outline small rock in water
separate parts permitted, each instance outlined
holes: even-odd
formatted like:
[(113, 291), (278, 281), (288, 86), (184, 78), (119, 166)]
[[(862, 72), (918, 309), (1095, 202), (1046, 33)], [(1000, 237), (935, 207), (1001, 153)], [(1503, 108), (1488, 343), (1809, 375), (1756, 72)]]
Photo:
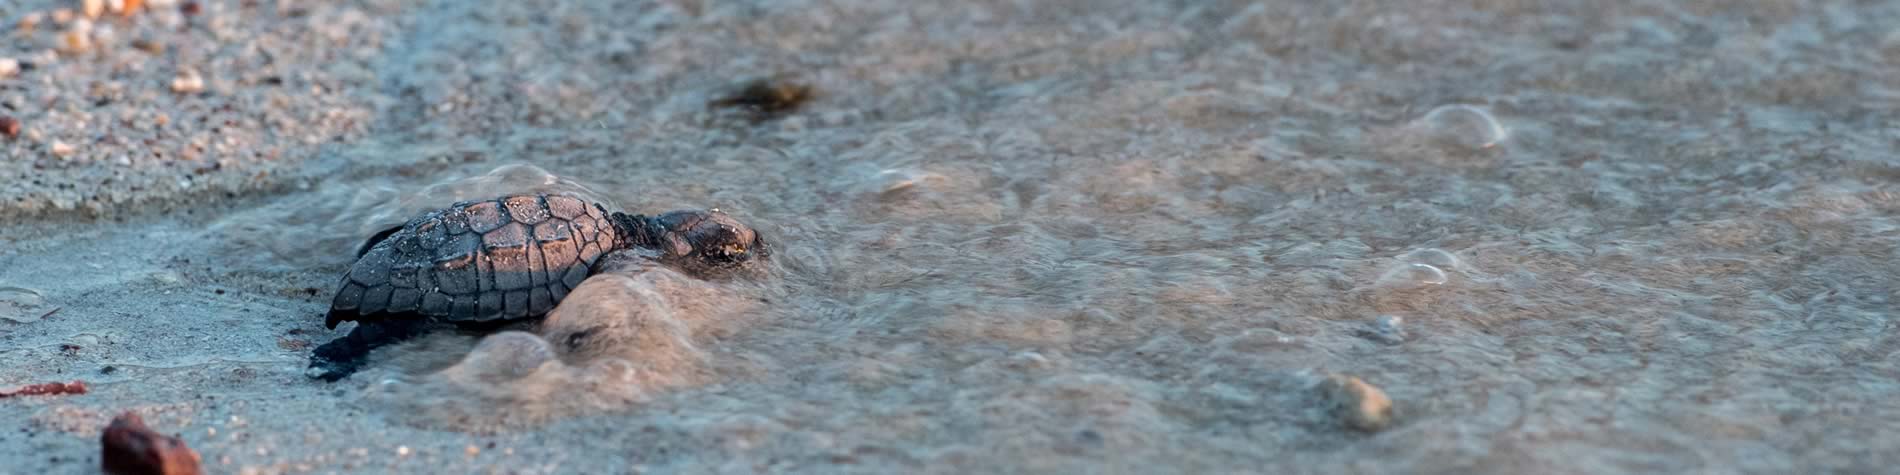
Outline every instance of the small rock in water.
[(56, 140), (50, 144), (49, 151), (54, 155), (58, 157), (64, 158), (69, 156), (76, 152), (75, 146)]
[(205, 85), (202, 77), (195, 69), (185, 68), (180, 70), (171, 83), (171, 88), (174, 92), (184, 94), (196, 93), (202, 91)]
[(739, 86), (735, 90), (709, 102), (708, 106), (714, 108), (739, 108), (749, 111), (758, 119), (774, 118), (798, 108), (813, 97), (812, 88), (808, 85), (780, 78), (753, 79)]
[(102, 434), (102, 468), (106, 473), (118, 475), (145, 475), (150, 474), (177, 475), (201, 473), (201, 457), (180, 439), (159, 434), (146, 426), (138, 415), (128, 412), (114, 419)]
[(1382, 315), (1369, 322), (1368, 328), (1359, 329), (1359, 335), (1377, 342), (1392, 345), (1403, 343), (1406, 339), (1406, 334), (1403, 327), (1403, 318), (1395, 315)]
[(1342, 375), (1333, 375), (1321, 384), (1321, 389), (1330, 403), (1334, 405), (1334, 414), (1347, 426), (1357, 430), (1372, 432), (1382, 430), (1391, 424), (1393, 417), (1392, 403), (1382, 390), (1365, 382), (1357, 377)]
[(21, 71), (21, 67), (19, 61), (13, 58), (0, 58), (0, 78), (7, 78), (15, 76)]
[(22, 128), (21, 122), (17, 119), (9, 116), (0, 116), (0, 134), (9, 139), (13, 139), (18, 137)]

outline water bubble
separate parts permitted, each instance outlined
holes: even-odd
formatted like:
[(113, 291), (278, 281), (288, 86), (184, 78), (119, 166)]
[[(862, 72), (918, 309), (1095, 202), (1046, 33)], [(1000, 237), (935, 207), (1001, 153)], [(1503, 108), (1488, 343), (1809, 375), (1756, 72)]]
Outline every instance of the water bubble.
[(1439, 268), (1430, 264), (1410, 263), (1403, 263), (1385, 272), (1377, 281), (1376, 285), (1380, 287), (1403, 288), (1410, 288), (1443, 285), (1449, 281), (1447, 274)]
[(611, 357), (593, 361), (587, 366), (586, 370), (589, 378), (595, 380), (625, 384), (639, 382), (640, 368), (633, 363), (624, 359)]
[(1398, 259), (1403, 262), (1429, 265), (1440, 269), (1463, 270), (1465, 265), (1456, 255), (1440, 249), (1432, 248), (1423, 248), (1408, 252)]
[(1435, 140), (1471, 149), (1488, 149), (1496, 146), (1508, 138), (1508, 132), (1490, 113), (1478, 107), (1460, 104), (1436, 107), (1412, 124), (1429, 134)]
[(929, 191), (946, 179), (941, 175), (914, 168), (904, 167), (877, 169), (869, 166), (855, 168), (845, 176), (855, 193), (861, 193), (882, 201), (890, 201), (902, 199), (914, 193)]
[(454, 365), (417, 375), (417, 384), (395, 387), (371, 396), (395, 420), (412, 426), (455, 430), (484, 431), (533, 426), (554, 420), (632, 407), (662, 390), (705, 383), (711, 354), (700, 347), (696, 334), (730, 328), (740, 320), (736, 316), (753, 314), (757, 301), (728, 287), (690, 277), (664, 266), (606, 265), (606, 271), (587, 278), (542, 320), (534, 332), (500, 331), (485, 338)]
[(0, 319), (11, 321), (17, 323), (30, 323), (36, 321), (58, 309), (47, 304), (39, 291), (21, 287), (0, 287)]
[(445, 376), (463, 381), (497, 383), (519, 379), (531, 373), (547, 363), (555, 360), (555, 354), (546, 341), (532, 334), (518, 331), (505, 331), (485, 337), (461, 362), (445, 371)]

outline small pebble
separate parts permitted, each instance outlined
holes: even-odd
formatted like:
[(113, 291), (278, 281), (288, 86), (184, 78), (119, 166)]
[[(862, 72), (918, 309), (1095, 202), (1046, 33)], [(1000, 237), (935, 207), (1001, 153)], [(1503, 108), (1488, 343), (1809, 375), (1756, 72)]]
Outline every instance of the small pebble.
[(142, 5), (142, 0), (108, 0), (107, 5), (109, 10), (120, 14), (124, 16), (129, 16), (135, 13)]
[(147, 53), (155, 55), (163, 53), (165, 49), (164, 44), (146, 39), (137, 39), (130, 42), (131, 46)]
[(44, 14), (39, 12), (32, 12), (23, 16), (17, 25), (19, 29), (24, 32), (30, 32), (35, 29), (40, 22), (44, 20)]
[(76, 151), (74, 146), (57, 140), (54, 140), (50, 146), (50, 152), (54, 155), (62, 158), (70, 156)]
[(1382, 315), (1369, 322), (1368, 327), (1360, 330), (1359, 335), (1374, 341), (1390, 345), (1402, 344), (1407, 338), (1403, 325), (1404, 318), (1394, 315)]
[(465, 453), (470, 456), (475, 456), (482, 452), (480, 448), (474, 445), (469, 445), (465, 447)]
[(812, 99), (813, 95), (812, 87), (805, 84), (777, 79), (756, 79), (742, 84), (735, 90), (708, 103), (708, 107), (721, 108), (741, 108), (752, 112), (759, 119), (772, 118), (796, 109)]
[(179, 5), (182, 13), (186, 15), (196, 15), (202, 12), (202, 8), (198, 2), (194, 1), (186, 1)]
[(399, 456), (406, 456), (410, 454), (410, 449), (406, 446), (398, 446), (397, 452)]
[(75, 23), (74, 27), (68, 29), (61, 34), (60, 51), (69, 54), (82, 54), (92, 49), (92, 43), (89, 33), (89, 28), (83, 28), (79, 25), (84, 25), (87, 23)]
[(1335, 415), (1343, 421), (1347, 426), (1357, 430), (1372, 432), (1381, 430), (1389, 426), (1393, 417), (1392, 403), (1384, 392), (1356, 377), (1344, 375), (1333, 375), (1321, 384), (1321, 389), (1334, 406)]
[(21, 66), (18, 60), (11, 58), (0, 58), (0, 78), (7, 78), (17, 75), (21, 70)]
[(151, 474), (178, 475), (202, 473), (200, 456), (186, 445), (183, 440), (158, 433), (147, 427), (138, 415), (128, 412), (112, 420), (101, 436), (102, 452), (101, 467), (107, 474)]
[(81, 3), (85, 16), (91, 19), (97, 19), (105, 13), (106, 9), (106, 0), (82, 0)]
[(174, 92), (184, 94), (196, 93), (202, 91), (205, 85), (203, 79), (195, 69), (186, 68), (179, 71), (171, 83), (171, 87)]
[(4, 135), (7, 139), (13, 139), (18, 137), (22, 128), (22, 124), (18, 119), (8, 116), (0, 116), (0, 135)]
[(52, 11), (51, 16), (52, 21), (56, 24), (64, 25), (74, 20), (75, 14), (71, 9), (65, 8), (60, 8)]

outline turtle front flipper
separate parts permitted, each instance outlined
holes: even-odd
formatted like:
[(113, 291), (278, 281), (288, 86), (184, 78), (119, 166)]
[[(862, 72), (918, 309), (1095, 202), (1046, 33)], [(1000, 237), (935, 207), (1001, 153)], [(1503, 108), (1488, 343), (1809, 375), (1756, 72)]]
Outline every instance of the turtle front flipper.
[(425, 319), (413, 318), (409, 319), (392, 319), (361, 323), (347, 335), (320, 346), (314, 350), (305, 375), (328, 382), (332, 382), (345, 378), (357, 371), (366, 361), (371, 352), (380, 347), (408, 340), (422, 333), (430, 323)]

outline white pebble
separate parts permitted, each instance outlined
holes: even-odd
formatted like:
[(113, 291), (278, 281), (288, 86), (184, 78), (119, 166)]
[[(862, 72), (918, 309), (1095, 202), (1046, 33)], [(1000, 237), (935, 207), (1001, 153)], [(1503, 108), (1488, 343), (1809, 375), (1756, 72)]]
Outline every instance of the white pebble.
[(0, 78), (7, 78), (17, 75), (20, 71), (20, 64), (18, 60), (11, 58), (0, 58)]
[(76, 152), (75, 146), (56, 140), (51, 143), (49, 150), (52, 154), (58, 157), (65, 158)]
[(185, 68), (180, 70), (171, 83), (171, 87), (174, 92), (184, 94), (194, 93), (202, 91), (205, 87), (204, 80), (195, 69), (189, 68)]

